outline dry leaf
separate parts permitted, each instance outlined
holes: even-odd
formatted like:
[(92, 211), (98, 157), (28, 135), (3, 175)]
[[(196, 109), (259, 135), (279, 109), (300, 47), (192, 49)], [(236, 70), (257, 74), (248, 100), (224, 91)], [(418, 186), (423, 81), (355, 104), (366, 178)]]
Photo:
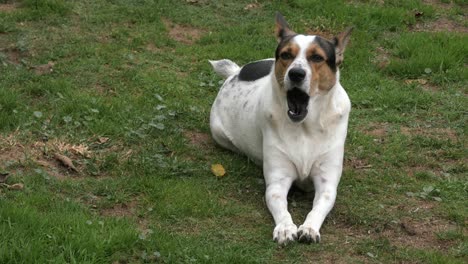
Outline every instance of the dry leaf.
[(5, 172), (1, 172), (3, 173), (0, 173), (0, 183), (2, 183), (6, 182), (7, 178), (9, 177), (9, 173)]
[(98, 143), (101, 144), (103, 144), (109, 141), (109, 138), (107, 137), (99, 137), (98, 139)]
[(429, 82), (425, 79), (407, 79), (409, 80), (405, 80), (406, 85), (407, 84), (418, 83), (422, 85), (428, 84), (426, 83)]
[(56, 153), (55, 155), (54, 153), (54, 158), (59, 161), (66, 167), (73, 171), (77, 172), (77, 170), (73, 163), (71, 159), (63, 155)]
[(89, 158), (90, 156), (89, 152), (88, 147), (82, 144), (78, 145), (75, 145), (69, 146), (69, 151), (70, 151), (75, 154), (78, 154), (84, 157)]
[(260, 7), (261, 6), (257, 3), (250, 3), (252, 4), (247, 4), (244, 8), (244, 10), (250, 10), (255, 9)]
[(215, 164), (211, 165), (211, 170), (214, 175), (218, 177), (222, 177), (224, 176), (226, 172), (224, 168), (221, 164)]
[(7, 188), (11, 190), (22, 190), (24, 187), (25, 186), (21, 183), (15, 183), (17, 184), (9, 185)]

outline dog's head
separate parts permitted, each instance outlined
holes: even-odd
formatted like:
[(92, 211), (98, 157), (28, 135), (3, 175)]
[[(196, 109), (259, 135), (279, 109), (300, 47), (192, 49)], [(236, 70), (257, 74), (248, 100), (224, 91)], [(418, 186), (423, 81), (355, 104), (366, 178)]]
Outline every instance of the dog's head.
[(291, 30), (284, 18), (280, 13), (276, 13), (276, 36), (279, 44), (276, 50), (275, 73), (276, 79), (280, 86), (286, 94), (287, 100), (289, 118), (294, 122), (302, 122), (308, 113), (309, 98), (318, 94), (326, 93), (337, 83), (337, 70), (343, 59), (343, 54), (353, 28), (349, 28), (337, 36), (331, 41), (319, 36), (298, 34)]

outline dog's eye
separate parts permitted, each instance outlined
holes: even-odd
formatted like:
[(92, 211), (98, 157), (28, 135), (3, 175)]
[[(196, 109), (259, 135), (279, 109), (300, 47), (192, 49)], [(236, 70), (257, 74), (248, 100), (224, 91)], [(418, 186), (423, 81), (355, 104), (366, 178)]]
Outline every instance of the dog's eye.
[(281, 58), (281, 59), (285, 60), (289, 60), (294, 58), (292, 54), (288, 52), (283, 52), (283, 54), (282, 52), (280, 56)]
[(311, 61), (316, 62), (321, 62), (325, 59), (323, 57), (317, 54), (315, 54), (311, 56), (310, 59)]

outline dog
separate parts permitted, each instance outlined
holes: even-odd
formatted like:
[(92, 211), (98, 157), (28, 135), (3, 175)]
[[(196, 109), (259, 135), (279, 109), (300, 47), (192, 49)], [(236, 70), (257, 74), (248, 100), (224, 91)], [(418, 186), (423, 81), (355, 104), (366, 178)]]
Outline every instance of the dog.
[[(339, 80), (340, 74), (339, 67), (343, 61), (343, 55), (351, 33), (351, 27), (331, 40), (315, 35), (306, 35), (298, 34), (291, 30), (284, 17), (277, 12), (275, 32), (278, 43), (274, 58), (255, 61), (240, 67), (232, 61), (225, 59), (210, 62), (217, 73), (226, 79), (213, 104), (210, 115), (210, 127), (212, 136), (219, 145), (227, 149), (244, 154), (262, 167), (266, 186), (265, 199), (276, 226), (273, 231), (273, 240), (282, 245), (297, 240), (308, 243), (320, 241), (320, 229), (324, 220), (334, 205), (343, 165), (344, 148), (351, 105), (350, 100)], [(293, 183), (304, 191), (315, 191), (312, 210), (308, 214), (303, 224), (297, 227), (287, 209), (287, 195)]]

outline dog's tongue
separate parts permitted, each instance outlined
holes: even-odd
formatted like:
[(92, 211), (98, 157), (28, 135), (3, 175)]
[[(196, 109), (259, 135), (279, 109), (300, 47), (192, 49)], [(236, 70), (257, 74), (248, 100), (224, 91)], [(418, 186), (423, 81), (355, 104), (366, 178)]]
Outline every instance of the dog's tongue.
[(308, 112), (308, 108), (307, 110), (309, 99), (309, 95), (298, 88), (292, 88), (294, 89), (288, 91), (287, 93), (288, 111), (288, 115), (290, 119), (294, 122), (299, 122), (303, 120), (306, 116)]

